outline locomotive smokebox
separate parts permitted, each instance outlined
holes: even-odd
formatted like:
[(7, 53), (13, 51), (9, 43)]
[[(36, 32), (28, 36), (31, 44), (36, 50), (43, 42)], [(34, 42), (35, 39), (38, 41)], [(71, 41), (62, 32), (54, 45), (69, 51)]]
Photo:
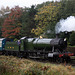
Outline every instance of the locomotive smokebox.
[(51, 40), (50, 45), (55, 47), (56, 48), (62, 49), (62, 50), (66, 48), (67, 46), (67, 42), (66, 38), (59, 38), (59, 35), (61, 34), (56, 34), (56, 38)]

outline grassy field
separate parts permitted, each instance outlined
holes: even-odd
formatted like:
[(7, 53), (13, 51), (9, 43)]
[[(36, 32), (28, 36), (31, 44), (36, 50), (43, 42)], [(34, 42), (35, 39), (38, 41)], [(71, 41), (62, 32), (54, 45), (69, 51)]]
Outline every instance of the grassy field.
[(21, 58), (23, 59), (11, 56), (0, 56), (0, 75), (75, 75), (75, 68), (74, 68), (70, 65), (66, 66), (64, 63), (63, 65), (61, 64), (57, 65), (48, 63), (43, 63), (34, 61), (27, 59)]

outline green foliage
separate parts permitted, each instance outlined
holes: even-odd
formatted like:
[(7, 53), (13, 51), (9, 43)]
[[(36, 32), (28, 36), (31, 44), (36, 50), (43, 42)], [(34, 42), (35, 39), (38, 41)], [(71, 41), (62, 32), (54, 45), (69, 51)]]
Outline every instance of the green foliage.
[(61, 0), (61, 6), (58, 16), (60, 18), (64, 18), (64, 19), (68, 17), (69, 16), (75, 16), (75, 0)]
[(21, 36), (33, 37), (35, 35), (31, 33), (32, 28), (35, 28), (35, 24), (34, 15), (35, 15), (37, 11), (34, 7), (35, 6), (31, 6), (31, 8), (25, 8), (23, 13), (22, 20), (22, 27), (20, 32)]
[(66, 32), (60, 32), (60, 38), (67, 38), (65, 39), (69, 40), (70, 34), (73, 32), (68, 32), (64, 31)]
[(38, 4), (36, 7), (37, 10), (43, 7), (44, 6), (48, 6), (50, 3), (50, 1), (46, 1), (48, 2), (43, 2), (42, 4)]
[(71, 32), (73, 33), (70, 35), (69, 41), (71, 45), (75, 45), (75, 32)]

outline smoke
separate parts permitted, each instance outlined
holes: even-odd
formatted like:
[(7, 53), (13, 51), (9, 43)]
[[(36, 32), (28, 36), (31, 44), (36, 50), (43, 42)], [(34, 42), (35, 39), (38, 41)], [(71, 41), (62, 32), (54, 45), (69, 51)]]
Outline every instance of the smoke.
[(69, 16), (71, 17), (67, 17), (67, 19), (61, 19), (56, 25), (55, 29), (56, 33), (58, 33), (66, 31), (68, 32), (75, 31), (75, 17), (73, 16)]

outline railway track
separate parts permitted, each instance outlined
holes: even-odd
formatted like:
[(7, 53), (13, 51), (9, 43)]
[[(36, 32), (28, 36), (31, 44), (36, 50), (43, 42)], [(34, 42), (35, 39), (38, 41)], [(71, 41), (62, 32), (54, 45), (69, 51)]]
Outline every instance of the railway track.
[(59, 65), (59, 64), (67, 66), (71, 66), (75, 68), (75, 59), (71, 59), (71, 61), (69, 63), (65, 62), (61, 63), (57, 63), (57, 62), (44, 59), (29, 59), (37, 62), (45, 63), (49, 63)]
[[(60, 64), (65, 65), (63, 64), (67, 65), (70, 65), (74, 67), (75, 69), (75, 56), (70, 57), (71, 59), (72, 60), (68, 63), (64, 62), (65, 63), (58, 63), (60, 62), (56, 63), (58, 62), (52, 60), (46, 59), (34, 58), (26, 58), (37, 62), (47, 63), (56, 64), (56, 65)], [(0, 55), (2, 55), (1, 53)]]
[(75, 56), (71, 56), (71, 58), (70, 56), (71, 60), (70, 64), (73, 66), (75, 66)]

